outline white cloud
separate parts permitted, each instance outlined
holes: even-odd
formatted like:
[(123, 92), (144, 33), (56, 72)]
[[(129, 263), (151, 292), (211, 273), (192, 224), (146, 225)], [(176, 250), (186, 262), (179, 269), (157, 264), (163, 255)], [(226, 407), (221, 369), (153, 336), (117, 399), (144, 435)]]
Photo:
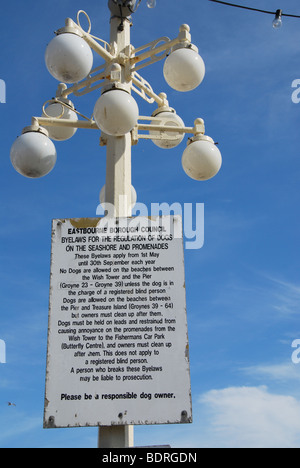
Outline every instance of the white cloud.
[(251, 366), (241, 369), (245, 373), (252, 376), (261, 378), (262, 376), (265, 378), (269, 378), (276, 381), (282, 381), (286, 382), (290, 380), (300, 380), (300, 367), (295, 364), (291, 362), (290, 363), (286, 363), (270, 365), (263, 365)]
[[(216, 295), (209, 303), (214, 306), (223, 309), (226, 307), (234, 314), (238, 316), (239, 320), (243, 317), (245, 320), (253, 322), (259, 320), (260, 324), (265, 323), (269, 324), (288, 319), (291, 320), (297, 318), (300, 304), (300, 286), (291, 282), (282, 280), (263, 272), (256, 270), (251, 270), (246, 267), (240, 277), (234, 276), (229, 276), (220, 286)], [(294, 331), (293, 339), (298, 338), (297, 334), (298, 330)]]
[(1, 415), (0, 436), (0, 446), (4, 447), (7, 441), (12, 438), (22, 437), (26, 434), (30, 434), (41, 427), (42, 423), (41, 421), (41, 417), (29, 416), (21, 412), (15, 411), (15, 407), (10, 411), (2, 411)]
[(300, 447), (300, 401), (290, 396), (271, 394), (265, 386), (258, 387), (232, 387), (219, 390), (211, 390), (200, 397), (199, 401), (208, 413), (209, 424), (206, 431), (207, 446), (211, 447), (250, 448), (291, 448)]
[(273, 304), (273, 308), (281, 314), (286, 315), (298, 314), (300, 301), (300, 289), (299, 285), (272, 277), (268, 277), (274, 286), (274, 297), (275, 301)]

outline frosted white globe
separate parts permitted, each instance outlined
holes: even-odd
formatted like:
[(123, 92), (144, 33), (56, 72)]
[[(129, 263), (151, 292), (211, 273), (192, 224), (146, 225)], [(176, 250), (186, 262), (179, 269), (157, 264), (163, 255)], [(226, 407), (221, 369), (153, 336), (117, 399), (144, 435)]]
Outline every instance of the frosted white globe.
[(125, 91), (118, 89), (114, 89), (106, 92), (97, 100), (94, 110), (94, 118), (99, 128), (106, 134), (116, 136), (122, 136), (131, 131), (136, 124), (138, 119), (139, 113), (138, 105), (132, 96)]
[[(176, 113), (168, 111), (164, 111), (156, 115), (157, 118), (162, 118), (161, 122), (153, 121), (153, 125), (159, 125), (179, 127), (184, 127), (184, 122)], [(163, 140), (155, 139), (152, 140), (155, 145), (161, 148), (165, 149), (169, 149), (174, 148), (180, 144), (184, 138), (184, 134), (171, 132), (166, 132), (166, 135), (172, 139), (161, 139)], [(158, 135), (162, 132), (156, 131), (149, 131), (151, 136)]]
[(75, 34), (69, 33), (63, 33), (53, 38), (47, 47), (45, 55), (46, 66), (51, 75), (58, 80), (65, 83), (77, 83), (88, 76), (93, 66), (93, 55), (90, 47), (83, 39)]
[[(46, 110), (46, 115), (43, 111), (43, 117), (51, 117), (64, 119), (74, 121), (74, 122), (78, 121), (77, 114), (70, 108), (62, 105), (58, 103), (51, 103)], [(49, 138), (54, 139), (52, 140), (62, 141), (70, 139), (76, 132), (77, 128), (45, 126), (49, 134)]]
[(165, 79), (169, 85), (169, 86), (178, 91), (185, 92), (195, 89), (202, 81), (205, 75), (205, 65), (200, 55), (194, 50), (187, 48), (183, 48), (173, 51), (167, 58), (165, 62), (163, 71)]
[(193, 179), (201, 181), (207, 180), (215, 176), (221, 168), (222, 162), (221, 153), (214, 143), (204, 140), (195, 141), (188, 145), (183, 154), (182, 159), (182, 166), (187, 175)]
[(55, 147), (52, 141), (44, 134), (37, 132), (27, 132), (17, 138), (11, 147), (10, 156), (12, 164), (16, 171), (22, 175), (29, 178), (38, 178), (47, 175), (54, 167), (56, 162), (57, 156)]

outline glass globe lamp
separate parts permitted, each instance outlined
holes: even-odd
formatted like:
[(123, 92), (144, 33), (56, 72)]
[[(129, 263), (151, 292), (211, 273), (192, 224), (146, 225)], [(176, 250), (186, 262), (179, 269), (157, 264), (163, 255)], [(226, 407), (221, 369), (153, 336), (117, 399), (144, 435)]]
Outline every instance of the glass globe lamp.
[(196, 48), (179, 48), (173, 51), (165, 61), (163, 71), (165, 79), (169, 86), (177, 91), (184, 92), (190, 91), (198, 87), (204, 79), (205, 73), (205, 65), (203, 60), (196, 50)]
[[(184, 122), (175, 112), (170, 109), (169, 111), (165, 111), (155, 114), (157, 113), (151, 114), (157, 118), (161, 118), (161, 121), (156, 120), (152, 122), (154, 126), (155, 125), (169, 126), (180, 127), (184, 127)], [(177, 147), (182, 141), (184, 137), (184, 133), (167, 132), (166, 130), (165, 135), (169, 138), (161, 139), (152, 139), (153, 143), (157, 146), (164, 149), (171, 149)], [(149, 132), (151, 136), (157, 136), (161, 134), (161, 132), (152, 130)]]
[(189, 143), (182, 156), (182, 165), (185, 172), (189, 177), (195, 180), (200, 181), (208, 180), (215, 176), (220, 170), (222, 163), (221, 153), (211, 138), (204, 135), (200, 137), (196, 137)]
[[(53, 101), (43, 112), (43, 117), (48, 117), (59, 118), (77, 122), (78, 118), (76, 112), (73, 111), (74, 107), (70, 100), (60, 98), (60, 100), (69, 105), (67, 106), (63, 105), (56, 101)], [(57, 141), (64, 141), (70, 139), (76, 132), (78, 128), (74, 128), (61, 126), (53, 127), (55, 126), (45, 126), (48, 132), (50, 138)]]
[(94, 109), (94, 118), (99, 128), (106, 134), (114, 136), (122, 136), (130, 132), (137, 123), (139, 112), (138, 106), (134, 98), (127, 92), (121, 89), (110, 89), (102, 94), (96, 103)]
[(33, 130), (34, 127), (28, 127), (23, 130), (23, 134), (16, 139), (11, 148), (10, 155), (11, 162), (16, 171), (22, 175), (29, 178), (39, 178), (48, 174), (55, 166), (57, 155), (55, 147), (53, 143), (48, 137), (48, 131), (39, 127), (39, 130)]
[(93, 56), (92, 51), (88, 44), (78, 35), (71, 33), (62, 33), (53, 38), (47, 47), (45, 55), (45, 60), (47, 68), (51, 75), (60, 82), (72, 84), (80, 81), (88, 76), (93, 66)]

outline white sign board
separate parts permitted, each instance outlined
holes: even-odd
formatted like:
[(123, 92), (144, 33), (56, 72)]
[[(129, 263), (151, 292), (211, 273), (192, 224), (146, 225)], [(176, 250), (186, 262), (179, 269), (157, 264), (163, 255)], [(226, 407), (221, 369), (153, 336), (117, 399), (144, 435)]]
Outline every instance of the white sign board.
[(151, 218), (105, 218), (54, 220), (52, 230), (51, 274), (44, 427), (48, 428), (59, 427), (186, 423), (192, 422), (188, 337), (187, 332), (182, 227), (181, 217), (177, 216)]

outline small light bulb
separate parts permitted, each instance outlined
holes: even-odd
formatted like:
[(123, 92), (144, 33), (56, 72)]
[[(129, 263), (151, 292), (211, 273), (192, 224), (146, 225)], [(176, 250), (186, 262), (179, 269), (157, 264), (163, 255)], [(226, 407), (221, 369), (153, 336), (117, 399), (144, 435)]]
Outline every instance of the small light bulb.
[(281, 27), (282, 25), (282, 10), (277, 10), (275, 16), (275, 17), (272, 24), (273, 26), (273, 28), (277, 29)]
[(282, 25), (282, 20), (280, 19), (274, 19), (273, 24), (273, 28), (277, 29), (281, 27)]
[(147, 0), (147, 4), (148, 8), (155, 8), (156, 6), (156, 0)]

